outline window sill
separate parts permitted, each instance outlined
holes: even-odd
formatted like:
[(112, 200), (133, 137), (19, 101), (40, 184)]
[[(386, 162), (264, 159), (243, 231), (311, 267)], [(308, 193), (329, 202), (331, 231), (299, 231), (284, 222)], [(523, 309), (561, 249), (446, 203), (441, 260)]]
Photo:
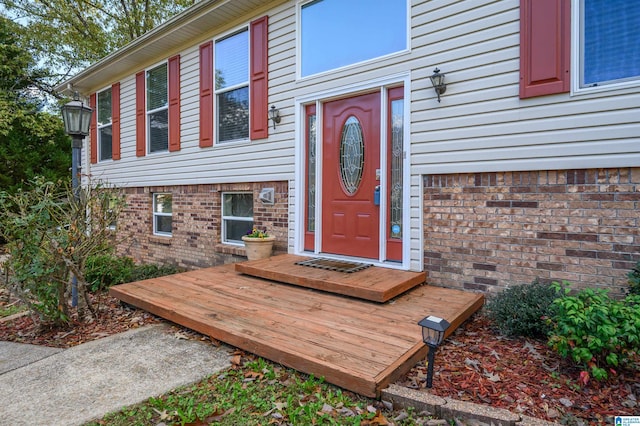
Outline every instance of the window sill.
[(172, 243), (172, 237), (170, 236), (151, 235), (150, 237), (149, 235), (149, 242), (161, 245), (170, 246)]
[(246, 257), (246, 251), (243, 246), (239, 246), (227, 244), (218, 244), (214, 246), (214, 251), (218, 253), (240, 256)]

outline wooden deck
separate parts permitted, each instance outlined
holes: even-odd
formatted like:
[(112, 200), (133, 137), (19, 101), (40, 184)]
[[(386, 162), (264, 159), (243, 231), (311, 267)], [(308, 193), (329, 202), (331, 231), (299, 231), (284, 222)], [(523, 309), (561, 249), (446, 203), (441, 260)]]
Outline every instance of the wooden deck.
[(235, 263), (235, 270), (245, 274), (280, 282), (301, 286), (377, 302), (386, 302), (412, 288), (425, 282), (427, 273), (403, 271), (372, 266), (356, 273), (345, 273), (296, 265), (296, 261), (312, 259), (295, 255), (285, 254), (266, 259)]
[(478, 294), (422, 285), (389, 302), (381, 304), (274, 282), (241, 274), (231, 264), (154, 279), (112, 287), (110, 293), (121, 300), (226, 343), (300, 371), (324, 378), (328, 382), (369, 397), (377, 397), (381, 391), (426, 355), (427, 347), (421, 342), (421, 329), (416, 323), (428, 314), (446, 318), (452, 324), (449, 333), (483, 305), (484, 297)]

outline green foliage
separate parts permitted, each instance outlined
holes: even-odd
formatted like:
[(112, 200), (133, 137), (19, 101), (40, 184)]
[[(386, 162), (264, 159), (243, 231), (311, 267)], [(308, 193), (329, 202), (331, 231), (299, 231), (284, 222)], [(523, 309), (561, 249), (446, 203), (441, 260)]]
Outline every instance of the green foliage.
[(81, 189), (77, 199), (68, 183), (60, 182), (54, 183), (38, 177), (28, 190), (19, 190), (14, 194), (0, 192), (0, 210), (4, 211), (0, 219), (0, 235), (6, 239), (9, 258), (5, 265), (9, 272), (9, 290), (33, 311), (38, 313), (43, 320), (59, 323), (67, 322), (70, 316), (67, 298), (70, 293), (72, 275), (76, 277), (79, 300), (78, 310), (83, 317), (95, 315), (86, 293), (87, 284), (84, 276), (87, 257), (111, 250), (114, 239), (107, 226), (115, 221), (124, 203), (122, 196), (107, 188), (91, 184)]
[(508, 288), (493, 298), (487, 303), (486, 308), (489, 317), (503, 334), (511, 336), (543, 337), (548, 333), (549, 327), (544, 319), (549, 315), (551, 304), (557, 295), (556, 290), (552, 286), (540, 283), (536, 280), (532, 283)]
[(51, 86), (55, 85), (83, 67), (96, 62), (115, 50), (149, 31), (177, 13), (194, 4), (196, 0), (151, 0), (147, 1), (131, 0), (97, 0), (89, 2), (81, 0), (51, 0), (46, 2), (27, 0), (0, 0), (6, 11), (12, 15), (21, 17), (19, 33), (32, 48), (38, 61), (47, 64), (51, 67)]
[(175, 274), (183, 271), (176, 266), (172, 265), (141, 264), (135, 266), (131, 273), (130, 281), (132, 282), (137, 281)]
[(640, 295), (640, 262), (638, 262), (634, 268), (629, 272), (628, 276), (629, 290), (629, 294), (636, 295)]
[(133, 260), (128, 257), (119, 257), (108, 254), (102, 254), (100, 255), (92, 256), (88, 258), (86, 264), (85, 277), (90, 286), (90, 290), (94, 292), (107, 288), (114, 285), (130, 282), (132, 273), (135, 267)]
[(640, 351), (640, 296), (636, 295), (629, 296), (623, 300), (610, 299), (606, 290), (585, 288), (572, 296), (568, 283), (564, 282), (562, 286), (554, 282), (554, 286), (563, 294), (553, 302), (553, 314), (549, 320), (552, 327), (548, 344), (563, 357), (569, 357), (577, 364), (586, 370), (582, 373), (583, 382), (588, 381), (588, 374), (598, 380), (604, 380), (617, 367), (630, 365)]
[(0, 170), (0, 190), (12, 193), (37, 176), (42, 176), (51, 181), (70, 177), (69, 168), (71, 161), (71, 145), (68, 137), (64, 134), (61, 117), (40, 110), (40, 100), (33, 97), (34, 89), (43, 85), (43, 72), (35, 67), (35, 61), (24, 44), (15, 34), (19, 31), (19, 26), (0, 16)]
[(90, 290), (95, 292), (109, 287), (115, 285), (170, 275), (181, 272), (180, 268), (172, 265), (167, 265), (145, 264), (136, 265), (132, 259), (127, 257), (120, 257), (109, 254), (102, 254), (89, 257), (86, 264), (85, 277), (90, 287)]

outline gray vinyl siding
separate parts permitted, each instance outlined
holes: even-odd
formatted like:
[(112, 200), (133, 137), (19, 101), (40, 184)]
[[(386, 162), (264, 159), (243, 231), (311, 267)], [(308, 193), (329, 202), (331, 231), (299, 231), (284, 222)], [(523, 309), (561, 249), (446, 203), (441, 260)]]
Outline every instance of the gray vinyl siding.
[[(429, 173), (631, 166), (640, 163), (640, 99), (637, 87), (582, 95), (562, 94), (522, 100), (518, 98), (519, 64), (519, 4), (518, 0), (474, 1), (431, 0), (414, 3), (411, 10), (411, 51), (322, 75), (296, 80), (296, 2), (289, 1), (269, 11), (269, 102), (281, 109), (282, 121), (266, 140), (221, 144), (205, 149), (199, 148), (199, 69), (198, 44), (181, 51), (181, 152), (135, 157), (135, 71), (121, 81), (122, 99), (122, 160), (91, 165), (92, 174), (119, 185), (161, 185), (294, 179), (295, 124), (294, 102), (296, 98), (407, 71), (411, 71), (411, 173), (416, 176)], [(439, 105), (428, 77), (437, 65), (446, 74), (448, 86)]]
[[(294, 179), (294, 114), (291, 88), (295, 77), (295, 48), (295, 30), (295, 9), (288, 6), (279, 8), (281, 13), (273, 12), (270, 16), (269, 50), (270, 54), (270, 79), (269, 96), (270, 104), (277, 104), (283, 117), (275, 131), (270, 126), (268, 139), (217, 144), (210, 148), (199, 148), (199, 43), (180, 52), (181, 92), (181, 150), (177, 152), (150, 153), (143, 157), (136, 157), (135, 94), (135, 71), (121, 82), (121, 160), (97, 163), (91, 166), (91, 171), (94, 176), (117, 186), (143, 186), (186, 185), (190, 184), (290, 180)], [(289, 65), (279, 69), (272, 56), (278, 53), (282, 56), (289, 55)], [(246, 24), (251, 20), (256, 16), (247, 19)], [(280, 37), (278, 27), (282, 28)]]
[[(417, 175), (439, 173), (538, 170), (573, 168), (591, 168), (631, 166), (640, 164), (640, 98), (638, 89), (613, 89), (607, 92), (573, 95), (567, 93), (521, 100), (518, 96), (519, 86), (519, 1), (465, 2), (431, 1), (414, 7), (412, 56), (416, 56), (416, 64), (425, 64), (424, 68), (414, 68), (412, 91), (412, 173)], [(447, 74), (448, 86), (440, 104), (433, 100), (434, 92), (428, 79), (435, 65)]]

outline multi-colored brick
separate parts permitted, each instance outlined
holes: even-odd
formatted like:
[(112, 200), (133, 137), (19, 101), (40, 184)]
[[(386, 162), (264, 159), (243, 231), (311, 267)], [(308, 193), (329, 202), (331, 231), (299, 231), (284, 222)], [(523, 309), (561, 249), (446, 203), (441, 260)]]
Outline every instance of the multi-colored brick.
[(567, 280), (578, 286), (610, 288), (612, 295), (624, 295), (629, 270), (640, 260), (640, 168), (488, 173), (479, 173), (424, 176), (424, 260), (430, 284), (492, 293), (509, 286), (532, 282), (535, 278), (546, 282)]

